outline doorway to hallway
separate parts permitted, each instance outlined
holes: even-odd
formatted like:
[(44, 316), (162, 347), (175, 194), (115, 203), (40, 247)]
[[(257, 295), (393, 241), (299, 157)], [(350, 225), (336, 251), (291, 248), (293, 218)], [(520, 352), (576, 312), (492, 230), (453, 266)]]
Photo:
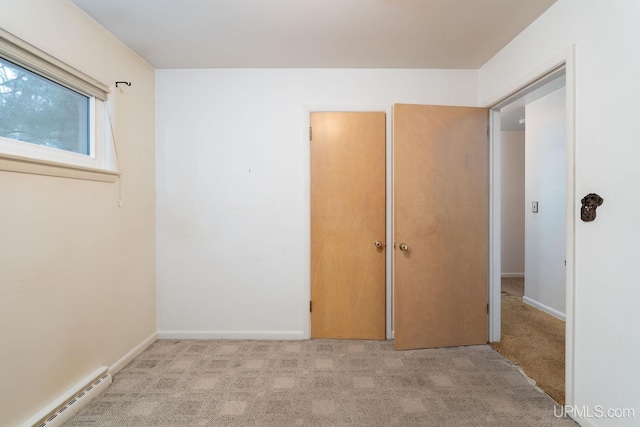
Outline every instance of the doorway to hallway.
[(570, 383), (565, 376), (567, 327), (565, 323), (568, 287), (566, 261), (571, 250), (568, 226), (571, 222), (572, 190), (570, 186), (572, 163), (568, 161), (568, 154), (573, 152), (573, 140), (567, 137), (566, 72), (564, 65), (556, 68), (508, 100), (493, 108), (494, 140), (494, 167), (499, 166), (498, 170), (500, 202), (501, 253), (492, 255), (501, 257), (499, 275), (493, 277), (493, 298), (497, 289), (502, 291), (500, 317), (501, 340), (491, 344), (501, 353), (521, 368), (558, 402), (565, 404), (565, 384)]

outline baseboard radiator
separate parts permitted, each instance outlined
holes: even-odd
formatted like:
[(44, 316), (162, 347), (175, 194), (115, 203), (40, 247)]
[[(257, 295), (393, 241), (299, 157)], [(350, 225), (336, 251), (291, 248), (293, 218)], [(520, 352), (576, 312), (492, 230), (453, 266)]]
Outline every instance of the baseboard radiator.
[[(55, 406), (53, 410), (49, 411), (45, 408), (40, 414), (35, 416), (35, 422), (29, 422), (23, 425), (24, 427), (28, 426), (37, 427), (60, 427), (111, 384), (112, 378), (108, 371), (108, 367), (102, 367), (85, 380), (77, 385), (66, 394), (67, 398), (62, 396), (63, 404), (53, 404), (50, 406)], [(44, 416), (41, 415), (44, 411)]]

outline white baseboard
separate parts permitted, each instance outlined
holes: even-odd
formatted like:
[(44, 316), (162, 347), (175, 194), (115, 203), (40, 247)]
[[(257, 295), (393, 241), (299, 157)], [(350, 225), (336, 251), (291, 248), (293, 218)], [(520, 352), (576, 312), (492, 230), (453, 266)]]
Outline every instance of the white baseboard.
[(129, 363), (137, 356), (141, 353), (158, 339), (158, 333), (154, 332), (124, 356), (116, 362), (109, 367), (109, 373), (113, 376), (123, 368)]
[[(45, 426), (60, 427), (69, 419), (111, 384), (111, 377), (108, 373), (107, 366), (99, 368), (84, 379), (69, 389), (48, 405), (21, 425), (21, 427)], [(91, 393), (85, 391), (91, 386)], [(83, 398), (79, 398), (79, 393), (82, 393)]]
[(597, 427), (597, 426), (592, 419), (588, 418), (574, 417), (576, 418), (570, 417), (568, 418), (572, 419), (581, 426), (584, 427)]
[(504, 278), (521, 278), (525, 277), (525, 274), (523, 273), (501, 273), (501, 277)]
[(158, 331), (158, 339), (201, 339), (205, 340), (214, 339), (245, 340), (302, 340), (307, 339), (302, 331)]
[(523, 302), (533, 307), (541, 310), (551, 315), (552, 316), (564, 321), (566, 320), (566, 314), (545, 305), (541, 303), (526, 296), (523, 297)]
[[(71, 388), (24, 423), (23, 427), (39, 425), (50, 416), (55, 414), (56, 416), (51, 418), (51, 421), (45, 422), (44, 424), (52, 427), (61, 425), (83, 407), (94, 397), (104, 390), (111, 382), (111, 377), (129, 363), (129, 362), (157, 340), (157, 333), (155, 332), (110, 367), (101, 367)], [(109, 374), (100, 382), (98, 386), (94, 386), (90, 398), (79, 399), (77, 403), (67, 408), (62, 412), (58, 414), (54, 413), (61, 407), (98, 378), (106, 374)], [(90, 396), (88, 392), (86, 396)]]

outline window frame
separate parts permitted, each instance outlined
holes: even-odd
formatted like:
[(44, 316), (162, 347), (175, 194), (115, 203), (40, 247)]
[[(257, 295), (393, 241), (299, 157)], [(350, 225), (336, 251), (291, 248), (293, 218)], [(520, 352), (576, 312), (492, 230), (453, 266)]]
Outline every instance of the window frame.
[(114, 182), (119, 175), (112, 131), (114, 127), (109, 117), (113, 114), (114, 98), (106, 85), (50, 55), (16, 36), (0, 28), (0, 56), (8, 61), (89, 98), (89, 154), (87, 155), (7, 138), (0, 136), (0, 170), (102, 181)]

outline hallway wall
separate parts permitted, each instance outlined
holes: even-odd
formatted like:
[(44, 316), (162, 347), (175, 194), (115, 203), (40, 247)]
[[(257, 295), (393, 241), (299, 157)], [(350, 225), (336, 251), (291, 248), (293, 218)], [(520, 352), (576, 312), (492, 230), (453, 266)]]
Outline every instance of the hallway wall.
[(525, 216), (525, 131), (502, 131), (501, 136), (501, 188), (502, 192), (501, 227), (501, 265), (503, 277), (518, 276), (523, 276), (525, 269), (525, 256), (524, 252), (525, 246), (524, 220)]
[[(525, 293), (523, 301), (564, 320), (566, 313), (566, 269), (565, 265), (566, 253), (566, 175), (565, 100), (566, 92), (563, 88), (526, 105), (525, 160)], [(531, 206), (534, 201), (538, 202), (538, 213), (532, 212)]]

